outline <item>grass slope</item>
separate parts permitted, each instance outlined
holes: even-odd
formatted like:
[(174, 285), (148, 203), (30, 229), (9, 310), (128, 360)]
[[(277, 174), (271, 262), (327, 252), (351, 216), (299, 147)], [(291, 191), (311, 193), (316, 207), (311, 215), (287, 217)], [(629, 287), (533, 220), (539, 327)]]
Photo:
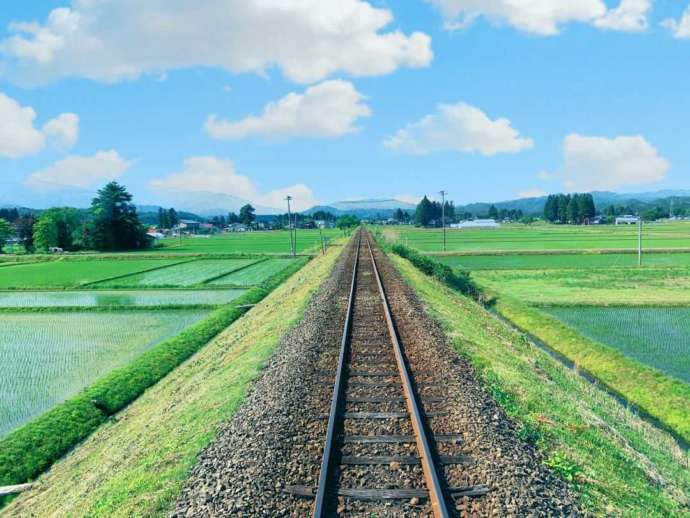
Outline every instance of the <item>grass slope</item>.
[(268, 360), (283, 334), (299, 321), (311, 296), (330, 272), (340, 250), (335, 248), (311, 262), (195, 355), (149, 390), (133, 404), (117, 415), (115, 420), (105, 425), (40, 479), (40, 488), (22, 495), (0, 512), (0, 516), (166, 516), (174, 504), (188, 472), (202, 448), (212, 440), (220, 424), (229, 419), (242, 401), (250, 384)]
[(519, 437), (537, 445), (546, 457), (545, 462), (573, 485), (585, 510), (599, 515), (662, 516), (683, 516), (690, 498), (690, 474), (688, 453), (680, 450), (670, 436), (646, 423), (628, 411), (607, 394), (584, 380), (529, 343), (525, 336), (513, 330), (474, 302), (423, 274), (402, 258), (391, 256), (394, 263), (425, 303), (430, 314), (441, 323), (459, 354), (463, 355), (476, 367), (478, 374), (497, 401), (517, 423)]

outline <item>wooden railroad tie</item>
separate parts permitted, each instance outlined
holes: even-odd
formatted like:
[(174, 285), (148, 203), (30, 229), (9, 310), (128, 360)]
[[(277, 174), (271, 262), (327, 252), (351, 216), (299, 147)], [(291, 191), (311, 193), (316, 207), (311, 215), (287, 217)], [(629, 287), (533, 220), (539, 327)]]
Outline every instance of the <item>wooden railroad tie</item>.
[[(408, 500), (412, 498), (427, 499), (429, 495), (426, 489), (418, 488), (388, 489), (338, 488), (336, 492), (338, 496), (367, 501), (390, 500)], [(473, 485), (469, 486), (461, 486), (448, 488), (448, 493), (453, 497), (477, 497), (486, 495), (490, 490), (488, 486), (484, 485)], [(317, 489), (311, 486), (295, 485), (293, 486), (288, 486), (284, 489), (284, 493), (299, 497), (314, 498)]]

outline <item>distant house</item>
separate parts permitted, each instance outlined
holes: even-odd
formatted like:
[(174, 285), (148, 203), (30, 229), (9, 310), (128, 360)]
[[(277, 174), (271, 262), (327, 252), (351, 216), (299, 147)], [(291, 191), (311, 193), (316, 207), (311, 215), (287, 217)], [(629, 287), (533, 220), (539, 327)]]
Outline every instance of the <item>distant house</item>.
[(317, 228), (321, 229), (334, 228), (335, 226), (335, 222), (331, 221), (323, 220), (315, 220), (314, 223), (315, 224)]
[(615, 224), (617, 225), (626, 224), (628, 225), (635, 224), (639, 223), (640, 219), (639, 217), (631, 215), (623, 215), (625, 216), (620, 216), (615, 218)]
[(48, 250), (49, 253), (56, 253), (60, 254), (64, 252), (63, 248), (59, 247), (49, 247)]
[(161, 239), (165, 237), (165, 234), (162, 233), (155, 230), (149, 230), (148, 232), (147, 230), (147, 235), (155, 239)]
[(492, 229), (499, 228), (501, 224), (492, 219), (475, 219), (477, 220), (466, 221), (455, 224), (450, 224), (451, 228), (466, 229)]
[(248, 226), (244, 224), (240, 223), (234, 223), (227, 226), (226, 229), (229, 232), (245, 232), (250, 230)]
[(198, 221), (182, 219), (178, 224), (178, 228), (180, 231), (184, 231), (192, 233), (198, 232), (200, 223)]

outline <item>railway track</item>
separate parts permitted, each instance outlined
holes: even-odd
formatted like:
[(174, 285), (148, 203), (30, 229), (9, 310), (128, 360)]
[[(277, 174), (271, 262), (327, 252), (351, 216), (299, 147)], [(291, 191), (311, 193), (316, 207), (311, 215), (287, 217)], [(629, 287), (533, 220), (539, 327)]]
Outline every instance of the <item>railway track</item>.
[(317, 489), (291, 486), (288, 492), (314, 497), (313, 517), (347, 514), (348, 502), (356, 502), (355, 514), (368, 513), (402, 516), (429, 515), (440, 517), (457, 515), (455, 500), (480, 497), (489, 492), (486, 486), (449, 486), (447, 470), (472, 463), (472, 458), (462, 452), (462, 435), (458, 433), (434, 434), (431, 419), (444, 417), (443, 385), (423, 366), (410, 365), (399, 338), (367, 231), (358, 230), (347, 310), (336, 371), (323, 373), (323, 383), (333, 386), (328, 422)]

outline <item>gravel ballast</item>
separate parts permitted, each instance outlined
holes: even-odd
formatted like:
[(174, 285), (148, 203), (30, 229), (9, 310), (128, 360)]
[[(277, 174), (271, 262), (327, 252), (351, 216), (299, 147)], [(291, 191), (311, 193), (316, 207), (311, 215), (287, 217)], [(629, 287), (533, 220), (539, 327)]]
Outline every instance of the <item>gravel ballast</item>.
[[(313, 500), (294, 496), (284, 491), (293, 485), (316, 487), (327, 423), (323, 416), (327, 414), (332, 387), (323, 379), (331, 379), (336, 367), (354, 257), (354, 245), (352, 241), (345, 249), (331, 275), (312, 299), (301, 323), (284, 336), (271, 361), (232, 420), (220, 430), (216, 439), (203, 451), (180, 496), (173, 516), (309, 516)], [(488, 485), (489, 493), (478, 498), (462, 497), (450, 502), (458, 516), (566, 516), (579, 514), (565, 484), (546, 468), (537, 452), (516, 437), (514, 426), (482, 387), (470, 366), (453, 351), (440, 327), (426, 315), (422, 304), (382, 253), (376, 249), (376, 257), (412, 376), (418, 381), (430, 382), (434, 390), (421, 395), (432, 397), (442, 396), (446, 403), (426, 403), (425, 413), (443, 410), (441, 417), (428, 417), (428, 426), (434, 434), (452, 433), (462, 436), (461, 446), (438, 444), (439, 455), (464, 453), (474, 460), (469, 464), (444, 466), (442, 475), (449, 486)], [(378, 516), (428, 516), (429, 509), (425, 502), (414, 499), (404, 504), (374, 508)], [(357, 502), (341, 498), (338, 507), (339, 515), (362, 516), (365, 508)], [(376, 476), (384, 481), (391, 466), (375, 466)]]

